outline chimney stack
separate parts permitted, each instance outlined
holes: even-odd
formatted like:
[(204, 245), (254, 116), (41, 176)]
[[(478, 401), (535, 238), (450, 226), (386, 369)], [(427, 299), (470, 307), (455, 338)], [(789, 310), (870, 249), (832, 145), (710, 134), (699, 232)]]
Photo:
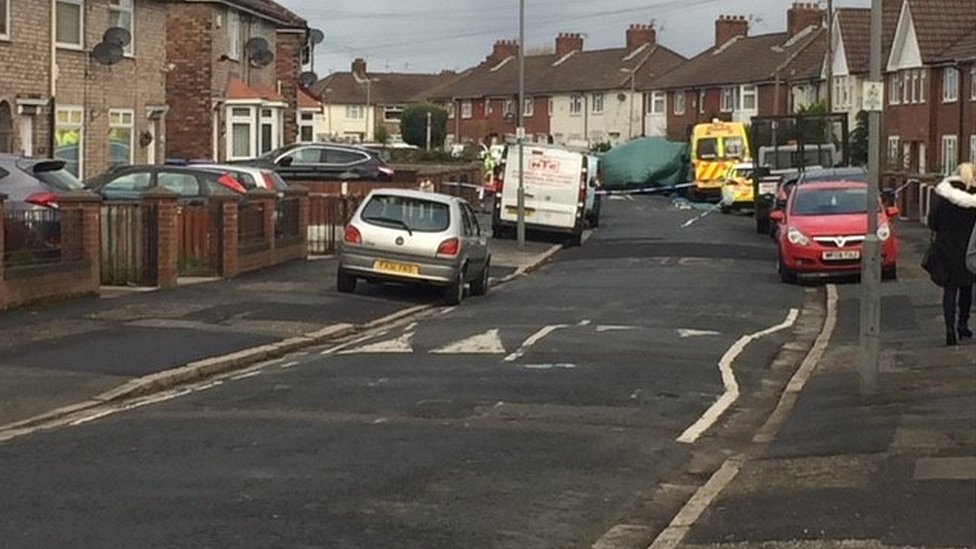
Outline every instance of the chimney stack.
[(555, 53), (560, 58), (574, 51), (582, 51), (583, 47), (583, 38), (581, 34), (577, 33), (561, 33), (556, 37), (555, 48)]
[(639, 24), (631, 24), (626, 33), (626, 41), (627, 49), (632, 51), (646, 44), (654, 45), (656, 42), (656, 31), (651, 25)]
[(807, 28), (812, 26), (817, 27), (823, 26), (826, 18), (826, 12), (818, 7), (816, 3), (793, 3), (787, 14), (788, 24), (788, 32), (791, 37), (795, 36)]
[(715, 22), (715, 46), (720, 47), (732, 39), (738, 36), (744, 37), (748, 35), (748, 28), (749, 24), (744, 16), (721, 15)]
[(356, 58), (352, 64), (352, 71), (355, 77), (360, 80), (365, 80), (367, 77), (367, 66), (366, 61), (362, 58)]
[(507, 58), (517, 56), (519, 51), (519, 47), (517, 41), (513, 40), (498, 40), (494, 45), (492, 54), (486, 58), (486, 62), (492, 64), (496, 64), (501, 62)]

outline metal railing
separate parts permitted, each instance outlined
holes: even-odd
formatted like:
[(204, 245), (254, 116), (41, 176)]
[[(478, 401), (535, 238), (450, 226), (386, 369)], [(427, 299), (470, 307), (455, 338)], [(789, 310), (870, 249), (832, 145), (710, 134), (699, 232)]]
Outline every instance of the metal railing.
[(239, 205), (238, 218), (238, 249), (245, 253), (260, 251), (269, 247), (265, 230), (265, 213), (263, 204), (255, 202), (243, 203)]
[(47, 265), (84, 259), (82, 232), (82, 214), (78, 211), (62, 211), (47, 209), (4, 211), (4, 261), (7, 268), (26, 266)]

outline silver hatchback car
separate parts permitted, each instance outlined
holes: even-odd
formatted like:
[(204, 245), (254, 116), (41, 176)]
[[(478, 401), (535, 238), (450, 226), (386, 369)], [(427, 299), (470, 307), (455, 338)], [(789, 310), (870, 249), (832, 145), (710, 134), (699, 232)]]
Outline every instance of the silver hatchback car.
[(490, 257), (487, 241), (471, 208), (465, 200), (444, 194), (398, 189), (376, 189), (366, 197), (345, 229), (343, 241), (340, 246), (337, 288), (339, 292), (350, 293), (355, 291), (358, 279), (427, 284), (445, 287), (445, 301), (450, 304), (459, 304), (464, 296), (465, 285), (470, 284), (471, 295), (483, 295), (488, 291)]

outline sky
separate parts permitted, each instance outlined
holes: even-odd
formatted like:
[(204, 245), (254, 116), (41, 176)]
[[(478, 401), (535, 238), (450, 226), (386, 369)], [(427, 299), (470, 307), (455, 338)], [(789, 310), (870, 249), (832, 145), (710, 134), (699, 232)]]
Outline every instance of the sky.
[[(277, 0), (307, 20), (310, 27), (322, 30), (326, 38), (316, 50), (315, 71), (321, 78), (333, 72), (349, 71), (352, 60), (360, 56), (367, 60), (368, 71), (377, 72), (412, 72), (435, 73), (445, 70), (462, 70), (483, 61), (497, 39), (517, 39), (519, 0)], [(635, 23), (653, 23), (657, 29), (658, 42), (690, 58), (710, 46), (714, 39), (714, 21), (720, 15), (744, 15), (750, 20), (750, 35), (785, 31), (786, 13), (793, 0), (526, 0), (526, 50), (530, 52), (552, 46), (559, 32), (579, 32), (585, 36), (584, 50), (624, 46), (626, 28)], [(834, 0), (835, 7), (868, 7), (871, 0)]]

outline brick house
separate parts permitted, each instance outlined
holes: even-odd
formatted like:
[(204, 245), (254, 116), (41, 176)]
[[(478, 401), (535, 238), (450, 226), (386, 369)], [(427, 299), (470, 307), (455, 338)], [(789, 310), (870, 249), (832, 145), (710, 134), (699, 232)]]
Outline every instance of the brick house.
[[(304, 20), (271, 0), (244, 0), (208, 1), (172, 0), (168, 3), (166, 40), (168, 69), (166, 76), (167, 102), (170, 106), (167, 129), (168, 156), (185, 158), (213, 158), (221, 161), (251, 158), (298, 139), (298, 78), (302, 65), (302, 50), (307, 41), (308, 28)], [(255, 38), (263, 38), (267, 48), (263, 54), (246, 46)]]
[(901, 4), (890, 52), (885, 61), (887, 100), (884, 116), (883, 146), (886, 150), (887, 168), (919, 173), (948, 173), (961, 161), (974, 158), (973, 150), (976, 145), (976, 87), (974, 81), (976, 66), (976, 13), (970, 0), (904, 0)]
[[(625, 47), (584, 51), (584, 39), (579, 33), (562, 33), (556, 37), (552, 53), (525, 56), (525, 103), (522, 107), (527, 136), (531, 141), (589, 145), (599, 142), (620, 143), (641, 133), (643, 108), (642, 95), (635, 89), (642, 72), (662, 74), (684, 62), (686, 58), (657, 43), (655, 30), (649, 25), (633, 25), (627, 30)], [(518, 121), (518, 44), (513, 41), (497, 41), (485, 62), (461, 75), (456, 82), (432, 92), (432, 96), (450, 106), (449, 137), (452, 141), (488, 143), (514, 137)]]
[[(722, 16), (715, 21), (715, 40), (713, 46), (664, 76), (646, 79), (638, 84), (646, 92), (647, 124), (645, 131), (648, 135), (665, 135), (672, 140), (687, 140), (694, 124), (716, 118), (726, 120), (748, 122), (753, 116), (791, 113), (790, 69), (797, 66), (798, 56), (810, 48), (824, 48), (824, 12), (813, 4), (794, 4), (787, 13), (788, 27), (786, 32), (748, 36), (749, 22), (744, 16)], [(813, 56), (822, 60), (822, 54)]]
[(315, 122), (317, 140), (348, 141), (375, 141), (375, 131), (382, 125), (393, 141), (400, 140), (400, 118), (406, 105), (426, 100), (425, 92), (454, 79), (458, 76), (450, 70), (437, 74), (385, 73), (368, 72), (366, 60), (360, 58), (353, 61), (350, 71), (334, 73), (316, 83), (311, 91), (324, 103), (323, 115)]
[[(0, 127), (0, 152), (42, 157), (56, 156), (65, 160), (67, 168), (81, 177), (94, 176), (113, 165), (156, 161), (165, 154), (165, 116), (166, 112), (165, 73), (165, 28), (158, 23), (166, 18), (166, 4), (159, 0), (57, 0), (55, 14), (51, 13), (51, 2), (19, 2), (0, 0)], [(110, 64), (100, 63), (91, 53), (109, 27), (122, 27), (129, 31), (132, 40), (124, 49), (124, 56)]]

